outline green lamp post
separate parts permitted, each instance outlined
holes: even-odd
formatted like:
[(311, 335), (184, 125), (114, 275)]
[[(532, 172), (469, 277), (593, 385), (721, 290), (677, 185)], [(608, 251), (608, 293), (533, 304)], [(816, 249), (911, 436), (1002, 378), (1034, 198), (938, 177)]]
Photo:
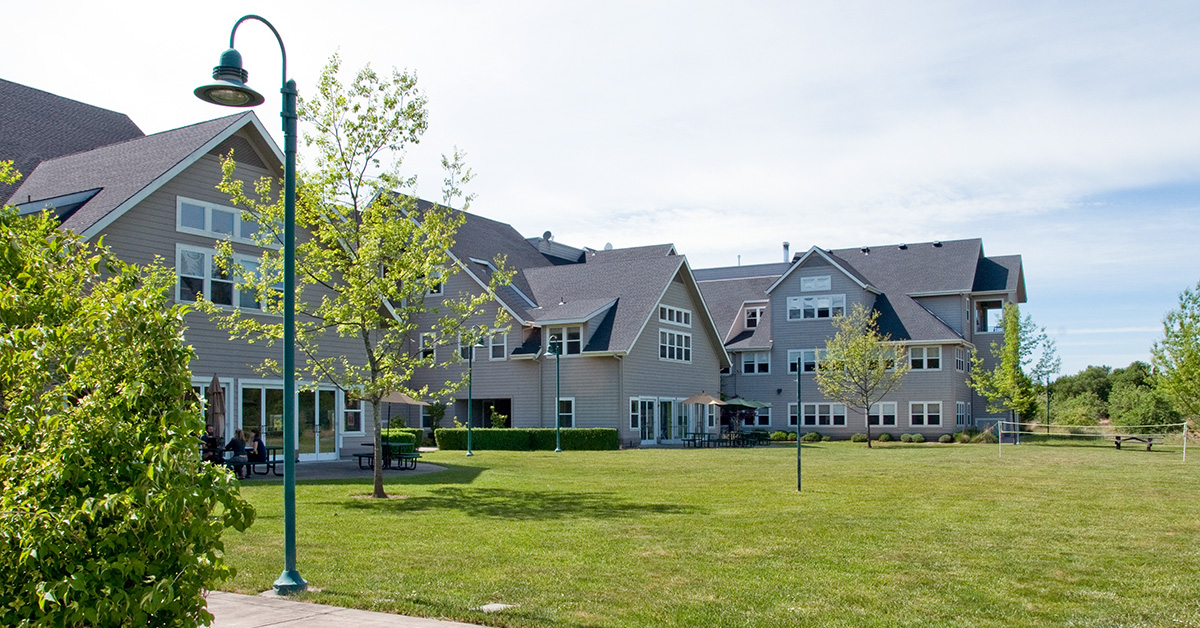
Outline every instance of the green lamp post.
[(262, 17), (253, 14), (240, 17), (231, 30), (228, 50), (221, 54), (219, 64), (212, 70), (213, 82), (196, 88), (193, 93), (200, 99), (217, 105), (233, 107), (253, 107), (266, 101), (262, 95), (246, 85), (248, 74), (242, 67), (241, 55), (233, 46), (238, 26), (248, 20), (260, 21), (270, 29), (278, 41), (282, 56), (282, 87), (283, 103), (281, 115), (283, 123), (285, 163), (284, 185), (285, 207), (284, 234), (284, 300), (283, 368), (284, 388), (284, 514), (285, 568), (273, 585), (275, 592), (282, 595), (304, 592), (308, 585), (296, 569), (295, 524), (295, 455), (297, 443), (295, 366), (294, 361), (295, 333), (295, 185), (297, 133), (297, 94), (295, 81), (287, 78), (287, 59), (283, 41), (275, 27)]
[(556, 371), (556, 402), (555, 406), (556, 438), (556, 453), (562, 453), (561, 442), (561, 378), (560, 361), (562, 350), (561, 340), (556, 336), (550, 336), (549, 340), (548, 353), (555, 355)]
[(803, 420), (802, 390), (803, 364), (803, 351), (797, 357), (797, 413), (796, 417), (797, 425), (797, 430), (796, 434), (797, 440), (797, 490), (799, 493), (802, 489), (801, 478), (802, 480), (801, 467), (801, 428)]
[(467, 448), (466, 457), (473, 457), (472, 442), (472, 422), (473, 424), (472, 409), (473, 402), (472, 393), (473, 365), (474, 345), (473, 341), (468, 350), (468, 364), (467, 385), (468, 389), (467, 408)]

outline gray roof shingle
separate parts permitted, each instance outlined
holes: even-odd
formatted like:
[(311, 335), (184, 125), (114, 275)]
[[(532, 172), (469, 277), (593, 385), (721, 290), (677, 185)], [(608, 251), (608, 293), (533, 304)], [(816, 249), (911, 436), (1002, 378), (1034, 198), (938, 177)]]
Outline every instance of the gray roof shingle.
[[(0, 160), (13, 160), (15, 168), (27, 177), (44, 161), (143, 136), (145, 135), (126, 115), (79, 102), (16, 83), (0, 79)], [(0, 201), (12, 200), (14, 204), (26, 199), (14, 195), (18, 186), (0, 185)]]

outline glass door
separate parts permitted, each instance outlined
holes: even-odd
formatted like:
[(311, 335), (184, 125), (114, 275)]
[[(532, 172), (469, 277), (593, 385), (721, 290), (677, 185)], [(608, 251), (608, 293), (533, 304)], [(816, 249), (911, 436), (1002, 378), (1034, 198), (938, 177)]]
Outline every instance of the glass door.
[(655, 408), (656, 400), (652, 398), (648, 399), (644, 398), (639, 400), (639, 412), (641, 431), (641, 444), (646, 445), (656, 444), (655, 433)]
[(303, 461), (322, 460), (333, 460), (338, 458), (336, 438), (336, 412), (337, 392), (333, 390), (318, 390), (316, 391), (300, 391), (297, 395), (297, 416), (299, 427), (297, 440), (299, 459)]

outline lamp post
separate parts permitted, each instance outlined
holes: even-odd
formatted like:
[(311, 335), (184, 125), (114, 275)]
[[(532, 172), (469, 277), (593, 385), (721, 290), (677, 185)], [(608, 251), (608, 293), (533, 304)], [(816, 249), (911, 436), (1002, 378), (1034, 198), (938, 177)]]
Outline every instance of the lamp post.
[(252, 14), (241, 17), (231, 29), (228, 50), (222, 53), (218, 65), (213, 68), (213, 82), (196, 88), (193, 94), (207, 102), (228, 107), (252, 107), (265, 102), (263, 96), (245, 84), (248, 74), (242, 67), (241, 55), (233, 46), (238, 26), (248, 20), (260, 21), (270, 29), (278, 41), (282, 57), (282, 117), (284, 136), (285, 170), (284, 179), (285, 214), (284, 225), (284, 331), (283, 335), (284, 421), (284, 520), (285, 568), (273, 585), (276, 594), (286, 595), (305, 591), (308, 585), (296, 569), (295, 516), (296, 395), (294, 353), (295, 339), (295, 190), (297, 117), (296, 108), (296, 81), (288, 79), (286, 51), (281, 37), (273, 25), (262, 17)]
[(467, 449), (466, 456), (471, 457), (474, 455), (472, 449), (472, 425), (473, 421), (472, 414), (472, 385), (474, 344), (472, 343), (468, 349), (468, 370), (467, 379), (468, 387), (467, 428)]
[(796, 438), (797, 438), (797, 490), (799, 493), (802, 489), (801, 458), (801, 428), (803, 417), (802, 394), (803, 360), (803, 351), (797, 357), (797, 412), (796, 416), (797, 426)]
[(562, 453), (561, 442), (561, 381), (560, 360), (562, 351), (561, 340), (556, 336), (550, 336), (549, 352), (555, 356), (556, 368), (556, 400), (554, 416), (556, 425), (556, 453)]

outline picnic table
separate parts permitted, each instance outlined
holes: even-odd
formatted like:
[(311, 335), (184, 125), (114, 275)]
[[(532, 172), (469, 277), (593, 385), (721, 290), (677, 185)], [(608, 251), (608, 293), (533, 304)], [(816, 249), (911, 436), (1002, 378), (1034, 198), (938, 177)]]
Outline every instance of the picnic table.
[[(250, 474), (261, 475), (273, 474), (276, 476), (282, 476), (283, 474), (278, 467), (283, 446), (266, 446), (267, 453), (265, 460), (261, 460), (241, 462), (234, 462), (229, 459), (223, 459), (221, 463), (224, 466), (235, 471), (239, 467), (246, 467)], [(221, 454), (232, 456), (232, 451), (228, 450), (221, 450)], [(261, 472), (259, 469), (260, 465), (262, 468)]]
[[(383, 469), (415, 470), (417, 460), (421, 457), (415, 448), (415, 444), (404, 442), (383, 442), (381, 446), (383, 458)], [(362, 446), (372, 448), (371, 452), (354, 454), (358, 461), (360, 469), (374, 469), (374, 444), (365, 444)]]
[(1121, 449), (1122, 442), (1138, 442), (1146, 444), (1146, 451), (1151, 451), (1155, 438), (1154, 436), (1133, 436), (1117, 435), (1113, 438), (1116, 449)]

